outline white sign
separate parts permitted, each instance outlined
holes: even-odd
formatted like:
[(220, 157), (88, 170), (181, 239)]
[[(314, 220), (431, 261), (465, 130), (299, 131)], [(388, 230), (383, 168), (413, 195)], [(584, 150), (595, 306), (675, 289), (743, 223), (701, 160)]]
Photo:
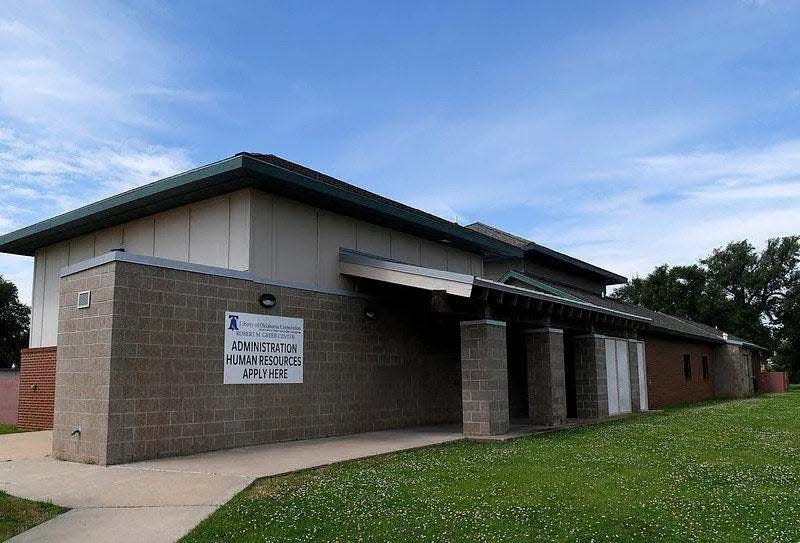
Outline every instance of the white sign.
[(303, 383), (303, 343), (304, 323), (303, 319), (266, 315), (231, 312), (225, 312), (224, 384), (277, 383)]

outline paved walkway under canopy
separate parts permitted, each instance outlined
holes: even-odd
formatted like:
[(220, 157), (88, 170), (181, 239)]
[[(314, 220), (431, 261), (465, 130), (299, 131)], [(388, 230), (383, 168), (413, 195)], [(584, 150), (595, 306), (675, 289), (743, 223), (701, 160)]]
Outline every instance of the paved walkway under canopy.
[(171, 542), (179, 538), (219, 507), (258, 478), (391, 452), (462, 440), (461, 428), (457, 426), (434, 426), (383, 431), (257, 446), (106, 467), (53, 460), (50, 456), (51, 432), (33, 432), (0, 436), (0, 489), (15, 496), (58, 504), (72, 510), (9, 540), (14, 543), (40, 542), (79, 543), (102, 541), (109, 543), (134, 542)]

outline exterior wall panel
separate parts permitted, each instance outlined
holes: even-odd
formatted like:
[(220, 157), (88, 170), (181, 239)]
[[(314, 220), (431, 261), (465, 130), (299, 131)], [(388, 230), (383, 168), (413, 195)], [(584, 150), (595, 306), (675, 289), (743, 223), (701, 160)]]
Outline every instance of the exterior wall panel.
[(274, 231), (273, 227), (274, 221), (274, 211), (273, 200), (264, 193), (253, 191), (251, 203), (250, 247), (249, 251), (250, 257), (249, 269), (256, 276), (265, 278), (274, 277), (274, 263), (273, 259), (274, 251)]
[(57, 338), (60, 270), (68, 264), (69, 254), (69, 243), (62, 243), (47, 248), (46, 257), (43, 298), (42, 303), (42, 319), (41, 342), (39, 346), (52, 346), (56, 344)]
[(186, 262), (189, 258), (189, 211), (187, 207), (175, 209), (158, 215), (154, 218), (154, 256), (162, 258)]
[(318, 247), (317, 213), (316, 209), (284, 200), (277, 200), (274, 205), (274, 261), (275, 279), (298, 284), (317, 285)]
[(432, 268), (477, 275), (483, 275), (482, 257), (456, 249), (254, 190), (242, 190), (231, 194), (196, 203), (47, 248), (36, 257), (31, 347), (55, 345), (57, 338), (58, 287), (60, 270), (69, 263), (74, 264), (119, 248), (131, 253), (251, 272), (257, 277), (315, 289), (353, 291), (356, 283), (338, 272), (338, 255), (340, 246)]
[(416, 238), (399, 233), (392, 232), (391, 237), (391, 258), (403, 262), (414, 265), (420, 265), (420, 240)]
[[(648, 402), (651, 409), (658, 409), (674, 404), (691, 403), (715, 398), (714, 383), (716, 362), (713, 356), (713, 347), (708, 344), (685, 341), (679, 338), (667, 338), (648, 336), (644, 337)], [(689, 354), (692, 373), (692, 380), (684, 379), (683, 354)], [(702, 355), (708, 356), (709, 370), (709, 379), (703, 379), (702, 366)]]
[(390, 231), (375, 225), (359, 222), (357, 225), (357, 245), (356, 250), (366, 253), (389, 258), (391, 255), (391, 236)]
[(447, 270), (447, 249), (440, 245), (435, 244), (426, 240), (422, 240), (420, 249), (421, 259), (421, 266), (441, 270)]
[(90, 235), (73, 239), (69, 241), (69, 253), (68, 262), (70, 265), (95, 257), (95, 235)]
[(189, 258), (189, 262), (198, 263), (219, 267), (228, 268), (228, 262), (230, 217), (229, 201), (228, 196), (209, 200), (195, 204), (189, 208)]
[(139, 220), (123, 225), (123, 247), (128, 252), (149, 256), (154, 256), (154, 219), (151, 217)]
[(46, 257), (46, 249), (40, 249), (36, 251), (34, 259), (34, 279), (32, 289), (32, 299), (30, 329), (29, 342), (29, 347), (38, 347), (42, 345), (42, 328), (43, 322), (44, 300)]
[[(107, 464), (281, 441), (427, 424), (456, 423), (461, 419), (461, 402), (458, 322), (436, 324), (420, 317), (427, 304), (402, 292), (378, 299), (328, 294), (284, 287), (268, 287), (279, 302), (270, 314), (303, 318), (305, 327), (303, 384), (224, 385), (223, 376), (224, 311), (263, 313), (256, 300), (264, 285), (243, 280), (116, 261), (63, 279), (67, 299), (78, 289), (90, 287), (99, 297), (89, 310), (77, 310), (71, 304), (62, 307), (54, 436), (54, 455), (69, 460)], [(364, 315), (366, 306), (373, 307), (377, 316), (370, 320)], [(78, 424), (84, 430), (80, 438), (69, 435)]]
[(94, 251), (94, 256), (99, 256), (109, 252), (123, 247), (123, 226), (117, 226), (111, 228), (99, 231), (95, 236)]
[(338, 256), (340, 247), (438, 269), (478, 275), (482, 274), (482, 257), (405, 234), (263, 193), (253, 191), (251, 216), (250, 271), (259, 278), (322, 289), (353, 290), (354, 283), (339, 273)]
[(318, 251), (319, 273), (318, 282), (319, 286), (330, 289), (353, 290), (351, 280), (339, 274), (339, 247), (354, 247), (356, 243), (356, 224), (344, 217), (327, 213), (320, 212), (318, 217), (319, 225), (319, 236)]
[(32, 313), (30, 347), (53, 346), (57, 340), (58, 289), (61, 269), (68, 264), (74, 264), (120, 248), (130, 253), (160, 257), (185, 262), (191, 261), (195, 263), (247, 271), (249, 264), (250, 236), (250, 191), (242, 190), (229, 195), (175, 209), (168, 212), (104, 230), (37, 251), (34, 262), (34, 294), (32, 300)]
[(228, 268), (244, 271), (249, 269), (251, 222), (251, 191), (239, 191), (230, 195), (229, 206), (228, 247)]

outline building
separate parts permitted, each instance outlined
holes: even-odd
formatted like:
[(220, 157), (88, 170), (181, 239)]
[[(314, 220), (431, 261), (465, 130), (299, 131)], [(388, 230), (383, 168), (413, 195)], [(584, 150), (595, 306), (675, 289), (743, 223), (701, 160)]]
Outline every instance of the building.
[[(751, 394), (757, 347), (704, 326), (605, 299), (605, 287), (626, 281), (622, 276), (478, 223), (465, 228), (272, 155), (241, 153), (224, 160), (126, 192), (0, 237), (0, 251), (35, 257), (31, 344), (23, 353), (20, 405), (39, 406), (20, 412), (20, 425), (41, 428), (52, 415), (54, 457), (105, 464), (249, 445), (407, 426), (461, 422), (466, 436), (503, 435), (517, 419), (553, 426), (570, 418), (595, 419), (682, 401)], [(37, 374), (42, 384), (25, 386)]]

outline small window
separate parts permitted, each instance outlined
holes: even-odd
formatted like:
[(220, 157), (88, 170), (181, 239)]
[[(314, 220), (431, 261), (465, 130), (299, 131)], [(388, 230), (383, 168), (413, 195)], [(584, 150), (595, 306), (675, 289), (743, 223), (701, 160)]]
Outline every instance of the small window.
[(709, 365), (708, 356), (704, 354), (704, 355), (701, 356), (702, 366), (702, 371), (704, 381), (709, 379)]
[(690, 355), (685, 353), (683, 356), (683, 360), (684, 376), (685, 380), (692, 380), (692, 373)]

